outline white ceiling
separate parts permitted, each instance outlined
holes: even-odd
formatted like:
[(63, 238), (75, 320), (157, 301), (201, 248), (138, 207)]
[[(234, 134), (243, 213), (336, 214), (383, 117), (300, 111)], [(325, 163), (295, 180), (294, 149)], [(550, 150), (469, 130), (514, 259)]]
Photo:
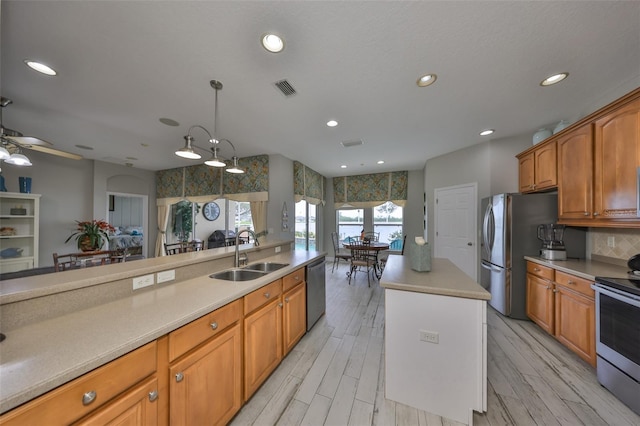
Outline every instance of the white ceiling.
[[(215, 78), (225, 85), (219, 94), (218, 137), (233, 141), (240, 156), (277, 153), (302, 162), (328, 177), (381, 171), (422, 169), (427, 159), (488, 140), (477, 134), (485, 128), (495, 128), (494, 139), (533, 134), (538, 128), (589, 113), (584, 109), (640, 77), (640, 2), (528, 1), (411, 2), (331, 1), (1, 1), (1, 94), (15, 102), (4, 110), (4, 126), (54, 142), (55, 147), (91, 158), (150, 170), (169, 169), (199, 162), (177, 158), (173, 152), (182, 145), (189, 126), (199, 124), (213, 131), (214, 92), (208, 82)], [(259, 43), (262, 33), (274, 31), (285, 37), (286, 49), (280, 54), (267, 53)], [(39, 74), (23, 65), (26, 58), (44, 61), (60, 73), (55, 78)], [(568, 79), (552, 87), (540, 87), (540, 80), (562, 70), (571, 73)], [(286, 78), (299, 93), (287, 99), (273, 85)], [(416, 79), (424, 73), (437, 73), (437, 83), (427, 88), (417, 88)], [(339, 142), (363, 139), (363, 146), (346, 149)], [(206, 146), (205, 133), (195, 129), (196, 144)], [(179, 121), (180, 127), (171, 127), (158, 122), (163, 117)], [(340, 123), (333, 129), (324, 124), (332, 118)], [(230, 146), (222, 144), (222, 155), (231, 156)], [(92, 145), (93, 151), (81, 150), (74, 145)]]

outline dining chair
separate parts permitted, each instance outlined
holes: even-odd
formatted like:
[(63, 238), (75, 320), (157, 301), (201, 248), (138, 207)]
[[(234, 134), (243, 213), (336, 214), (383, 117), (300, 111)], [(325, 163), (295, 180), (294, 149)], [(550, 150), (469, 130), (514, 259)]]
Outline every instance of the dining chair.
[(164, 244), (166, 254), (169, 255), (173, 255), (177, 254), (182, 253), (185, 251), (183, 243), (174, 243), (168, 244)]
[(380, 268), (383, 271), (386, 265), (388, 259), (388, 255), (389, 255), (391, 251), (400, 251), (400, 255), (404, 255), (405, 246), (406, 240), (406, 236), (405, 234), (402, 240), (398, 239), (394, 239), (390, 244), (389, 251), (385, 251), (381, 256), (379, 260)]
[(350, 243), (351, 249), (351, 267), (348, 275), (349, 279), (349, 286), (351, 283), (351, 277), (355, 279), (355, 275), (358, 270), (363, 271), (363, 267), (367, 274), (368, 284), (370, 288), (370, 276), (374, 269), (376, 261), (371, 254), (369, 245), (361, 241), (359, 241)]
[(369, 231), (364, 233), (364, 240), (375, 241), (379, 241), (380, 232)]
[(185, 248), (187, 252), (198, 251), (200, 251), (204, 249), (204, 242), (199, 240), (193, 240), (186, 245)]
[(334, 252), (334, 260), (332, 270), (332, 274), (337, 264), (339, 267), (339, 261), (344, 260), (350, 264), (351, 258), (351, 254), (341, 247), (340, 248), (340, 243), (339, 238), (337, 232), (331, 232), (332, 239)]

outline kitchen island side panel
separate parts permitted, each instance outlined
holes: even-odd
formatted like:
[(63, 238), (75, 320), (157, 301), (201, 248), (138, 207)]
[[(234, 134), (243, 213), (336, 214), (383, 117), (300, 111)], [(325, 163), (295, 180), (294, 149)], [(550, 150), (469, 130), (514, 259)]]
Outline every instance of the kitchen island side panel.
[[(487, 377), (486, 340), (486, 301), (482, 300), (385, 289), (386, 332), (385, 393), (386, 398), (435, 414), (452, 419), (464, 424), (472, 424), (474, 411), (486, 412)], [(427, 333), (437, 333), (437, 343), (428, 342), (421, 339)]]

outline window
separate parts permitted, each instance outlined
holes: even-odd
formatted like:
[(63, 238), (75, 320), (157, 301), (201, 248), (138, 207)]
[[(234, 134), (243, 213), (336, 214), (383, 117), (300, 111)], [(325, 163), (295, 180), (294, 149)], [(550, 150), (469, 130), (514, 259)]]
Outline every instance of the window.
[(371, 209), (341, 209), (337, 210), (337, 230), (340, 240), (344, 240), (348, 237), (359, 237), (362, 230), (378, 232), (380, 242), (390, 243), (395, 240), (403, 240), (403, 208), (391, 202), (387, 202)]
[(342, 241), (349, 237), (360, 237), (361, 231), (365, 228), (364, 213), (364, 209), (339, 209), (337, 212), (337, 230), (339, 238)]
[(389, 243), (397, 239), (403, 240), (403, 208), (389, 201), (381, 205), (373, 208), (373, 232), (379, 232), (379, 241)]
[(317, 207), (303, 200), (295, 204), (295, 250), (317, 250), (317, 244), (316, 237), (317, 233), (316, 218)]

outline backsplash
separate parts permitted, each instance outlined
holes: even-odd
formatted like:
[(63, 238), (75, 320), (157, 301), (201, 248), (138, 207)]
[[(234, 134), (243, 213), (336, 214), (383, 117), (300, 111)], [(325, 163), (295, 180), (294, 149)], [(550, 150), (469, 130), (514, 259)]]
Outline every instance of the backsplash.
[[(640, 229), (615, 229), (589, 228), (589, 235), (592, 254), (604, 256), (612, 258), (627, 260), (634, 255), (640, 253)], [(608, 242), (609, 237), (614, 237), (615, 247), (609, 247)]]

